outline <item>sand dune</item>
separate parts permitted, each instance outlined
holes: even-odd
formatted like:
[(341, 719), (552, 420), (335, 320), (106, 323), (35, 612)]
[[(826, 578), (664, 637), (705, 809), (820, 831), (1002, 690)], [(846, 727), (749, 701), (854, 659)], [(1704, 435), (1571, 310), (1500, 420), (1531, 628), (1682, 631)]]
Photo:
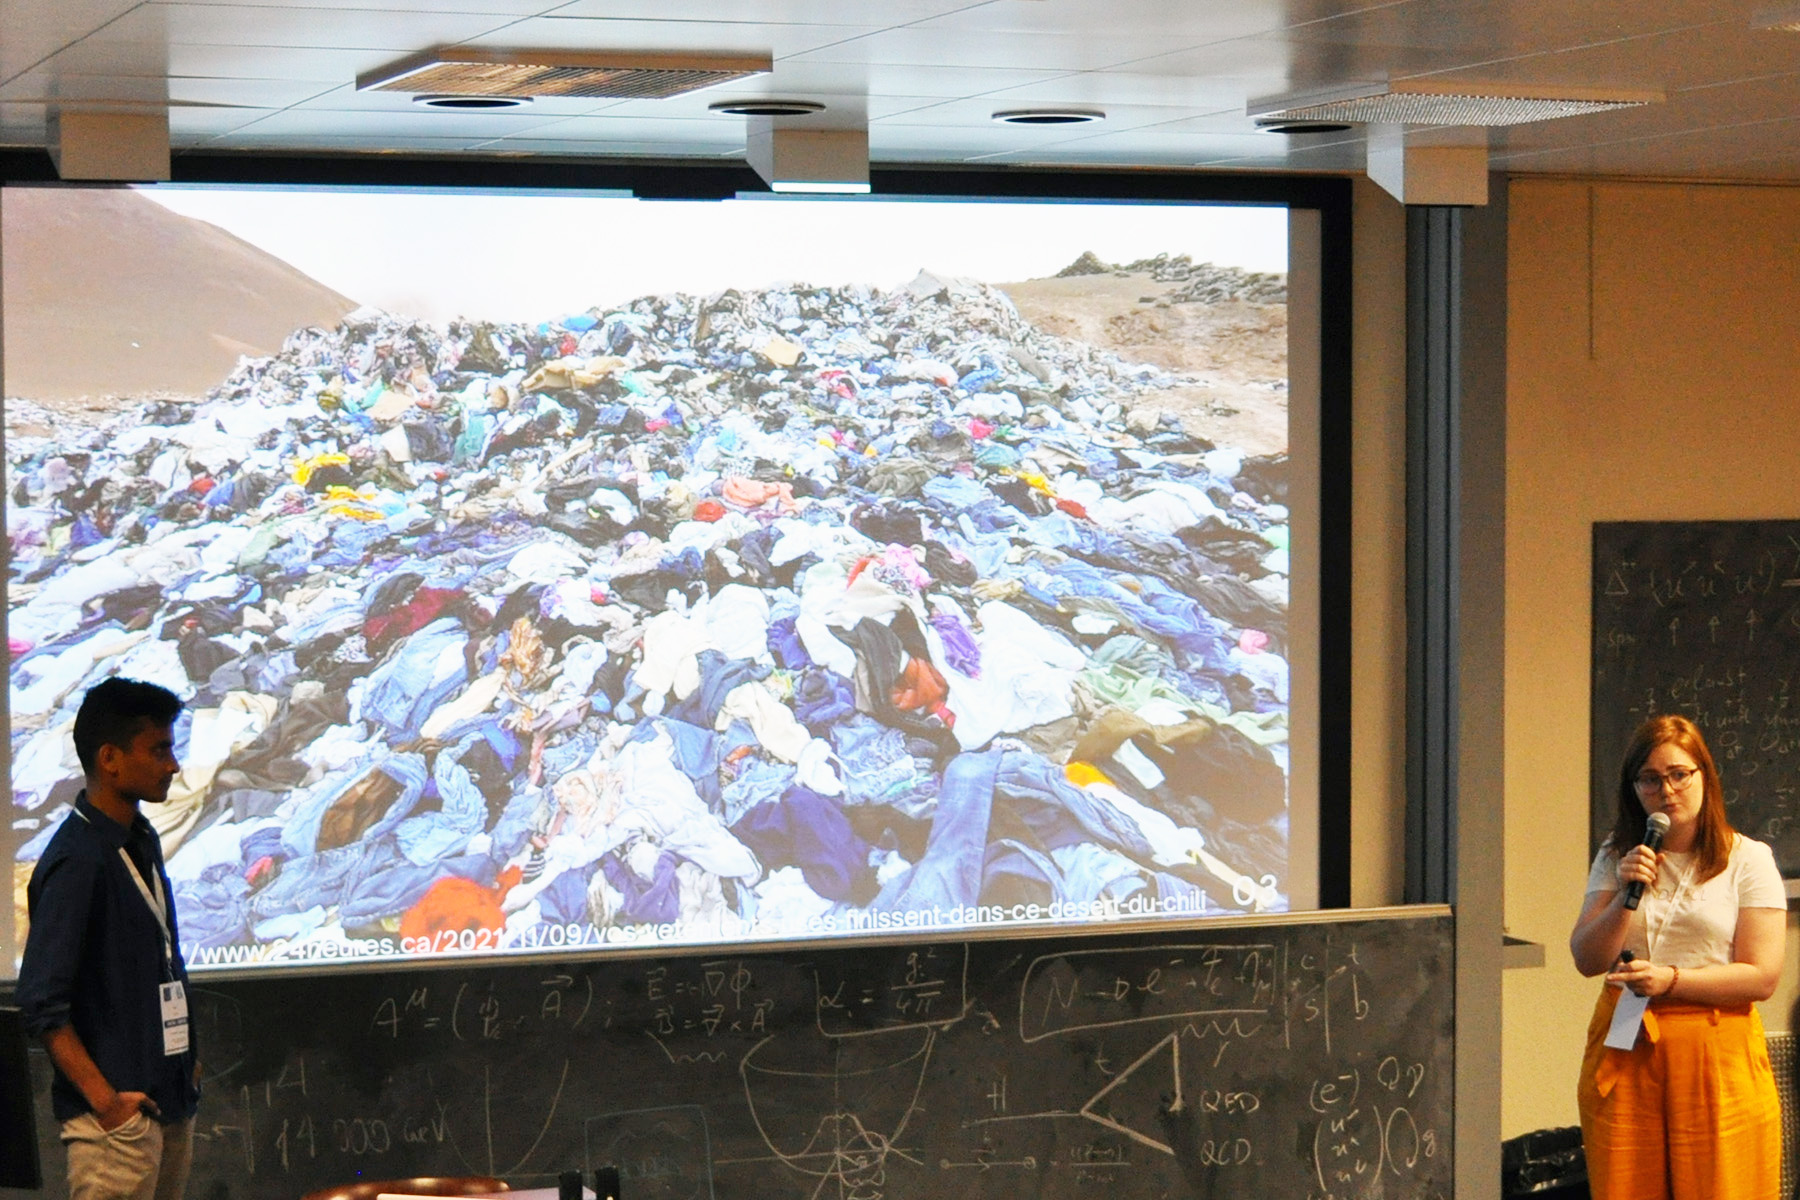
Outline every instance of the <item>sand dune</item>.
[(109, 398), (172, 394), (201, 395), (226, 377), (242, 354), (271, 354), (296, 327), (335, 324), (357, 305), (279, 259), (205, 222), (178, 215), (128, 188), (7, 188), (0, 200), (0, 264), (4, 270), (4, 361), (0, 366), (4, 394), (63, 409), (105, 407)]

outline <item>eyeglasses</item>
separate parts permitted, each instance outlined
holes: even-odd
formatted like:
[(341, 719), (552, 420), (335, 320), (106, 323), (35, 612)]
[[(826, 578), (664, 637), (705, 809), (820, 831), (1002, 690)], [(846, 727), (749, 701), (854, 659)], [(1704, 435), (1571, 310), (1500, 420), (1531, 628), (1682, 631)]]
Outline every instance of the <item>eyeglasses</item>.
[(1635, 786), (1640, 792), (1653, 793), (1660, 791), (1665, 783), (1673, 790), (1680, 790), (1701, 773), (1696, 768), (1675, 767), (1660, 775), (1653, 771), (1645, 771), (1638, 774), (1635, 780)]

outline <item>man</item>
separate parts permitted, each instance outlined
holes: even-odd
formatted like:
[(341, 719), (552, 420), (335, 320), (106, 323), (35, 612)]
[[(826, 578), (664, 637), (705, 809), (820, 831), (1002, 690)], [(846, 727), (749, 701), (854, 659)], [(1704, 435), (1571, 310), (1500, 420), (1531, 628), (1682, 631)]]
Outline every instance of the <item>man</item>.
[(164, 869), (159, 839), (138, 806), (165, 801), (177, 770), (172, 726), (183, 705), (173, 693), (153, 684), (112, 677), (87, 692), (74, 723), (74, 740), (87, 785), (35, 868), (28, 887), (30, 923), (16, 996), (30, 1032), (42, 1039), (56, 1068), (52, 1102), (67, 1150), (70, 1200), (178, 1200), (186, 1184), (198, 1090), (195, 1052), (188, 1023), (185, 964), (180, 953), (172, 891)]

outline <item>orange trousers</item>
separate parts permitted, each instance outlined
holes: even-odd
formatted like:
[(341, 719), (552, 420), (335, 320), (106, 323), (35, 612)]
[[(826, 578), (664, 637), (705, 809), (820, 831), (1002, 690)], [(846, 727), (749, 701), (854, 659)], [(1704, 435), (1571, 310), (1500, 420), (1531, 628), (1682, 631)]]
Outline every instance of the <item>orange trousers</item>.
[(1652, 1002), (1632, 1051), (1611, 1050), (1603, 1045), (1620, 991), (1605, 985), (1592, 1017), (1578, 1088), (1579, 1111), (1593, 1200), (1778, 1200), (1781, 1166), (1780, 1107), (1760, 1017), (1752, 1005), (1722, 1009), (1690, 1004)]

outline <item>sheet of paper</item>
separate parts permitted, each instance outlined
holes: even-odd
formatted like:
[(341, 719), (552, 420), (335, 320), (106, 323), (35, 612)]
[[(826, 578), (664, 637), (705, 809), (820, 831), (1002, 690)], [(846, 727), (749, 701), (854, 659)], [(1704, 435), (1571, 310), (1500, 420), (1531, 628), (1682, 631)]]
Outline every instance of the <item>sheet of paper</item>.
[(1643, 1016), (1650, 998), (1625, 991), (1618, 1000), (1607, 1036), (1604, 1043), (1607, 1047), (1628, 1051), (1633, 1048), (1642, 1024)]

